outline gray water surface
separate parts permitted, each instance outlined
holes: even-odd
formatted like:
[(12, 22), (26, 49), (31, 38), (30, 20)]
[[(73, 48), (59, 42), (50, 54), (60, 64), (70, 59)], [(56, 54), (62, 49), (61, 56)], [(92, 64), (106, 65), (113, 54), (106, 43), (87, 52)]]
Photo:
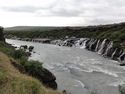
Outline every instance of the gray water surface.
[(94, 52), (89, 51), (85, 49), (83, 49), (72, 47), (73, 48), (67, 47), (62, 47), (54, 45), (49, 44), (45, 44), (30, 42), (21, 41), (17, 40), (6, 39), (6, 41), (14, 46), (18, 46), (23, 45), (34, 46), (34, 52), (30, 58), (30, 59), (37, 60), (43, 62), (43, 66), (50, 70), (56, 76), (58, 85), (58, 90), (61, 91), (65, 89), (66, 90), (72, 94), (90, 94), (91, 92), (95, 92), (98, 94), (120, 94), (118, 90), (118, 86), (119, 84), (123, 84), (125, 80), (125, 67), (123, 66), (119, 66), (117, 61), (114, 61), (103, 57)]

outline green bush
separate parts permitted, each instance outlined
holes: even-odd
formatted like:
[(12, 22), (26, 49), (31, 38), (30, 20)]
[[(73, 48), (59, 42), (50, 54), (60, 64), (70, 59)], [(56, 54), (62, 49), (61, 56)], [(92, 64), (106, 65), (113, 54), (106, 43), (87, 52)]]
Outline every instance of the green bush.
[(26, 52), (20, 49), (18, 50), (14, 50), (11, 54), (12, 57), (16, 59), (20, 59), (24, 57), (28, 57), (27, 56)]
[(30, 61), (26, 61), (22, 63), (21, 63), (24, 67), (27, 73), (32, 75), (36, 75), (37, 74), (35, 73), (40, 74), (42, 69), (43, 69), (42, 63), (38, 62), (40, 61), (35, 61), (31, 60)]

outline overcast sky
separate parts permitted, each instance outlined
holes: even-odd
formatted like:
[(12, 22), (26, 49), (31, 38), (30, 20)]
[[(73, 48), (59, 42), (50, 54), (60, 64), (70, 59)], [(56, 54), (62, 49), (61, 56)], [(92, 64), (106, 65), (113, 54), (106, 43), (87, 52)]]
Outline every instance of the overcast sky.
[(78, 26), (91, 25), (104, 24), (121, 22), (125, 21), (125, 0), (0, 0), (0, 25), (5, 27), (12, 26), (24, 25), (35, 26)]

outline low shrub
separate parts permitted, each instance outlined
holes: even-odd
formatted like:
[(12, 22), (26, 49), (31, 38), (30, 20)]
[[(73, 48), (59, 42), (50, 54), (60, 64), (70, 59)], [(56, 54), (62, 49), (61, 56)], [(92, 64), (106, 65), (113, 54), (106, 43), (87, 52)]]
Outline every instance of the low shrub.
[(16, 59), (20, 59), (24, 57), (27, 57), (27, 53), (21, 49), (17, 50), (15, 50), (11, 52), (11, 56)]
[(42, 63), (38, 62), (40, 61), (35, 61), (31, 60), (29, 61), (21, 62), (21, 63), (24, 67), (25, 69), (29, 74), (36, 75), (37, 72), (37, 74), (41, 73), (41, 71), (43, 68)]

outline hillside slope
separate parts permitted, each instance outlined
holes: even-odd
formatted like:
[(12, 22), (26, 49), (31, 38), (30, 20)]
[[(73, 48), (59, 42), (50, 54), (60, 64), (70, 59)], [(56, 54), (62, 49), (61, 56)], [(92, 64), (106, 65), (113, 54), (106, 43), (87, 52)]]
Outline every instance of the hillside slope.
[(61, 29), (63, 27), (55, 27), (41, 26), (13, 26), (15, 27), (11, 27), (5, 28), (5, 31), (16, 31), (18, 32), (23, 31), (27, 31), (25, 32), (29, 31), (33, 31), (31, 30), (36, 31), (43, 31), (48, 30)]
[(11, 65), (10, 58), (6, 55), (1, 52), (0, 53), (0, 84), (1, 82), (0, 87), (0, 94), (61, 94), (56, 91), (52, 91), (54, 90), (47, 89), (37, 80), (36, 79), (21, 73), (14, 67)]

